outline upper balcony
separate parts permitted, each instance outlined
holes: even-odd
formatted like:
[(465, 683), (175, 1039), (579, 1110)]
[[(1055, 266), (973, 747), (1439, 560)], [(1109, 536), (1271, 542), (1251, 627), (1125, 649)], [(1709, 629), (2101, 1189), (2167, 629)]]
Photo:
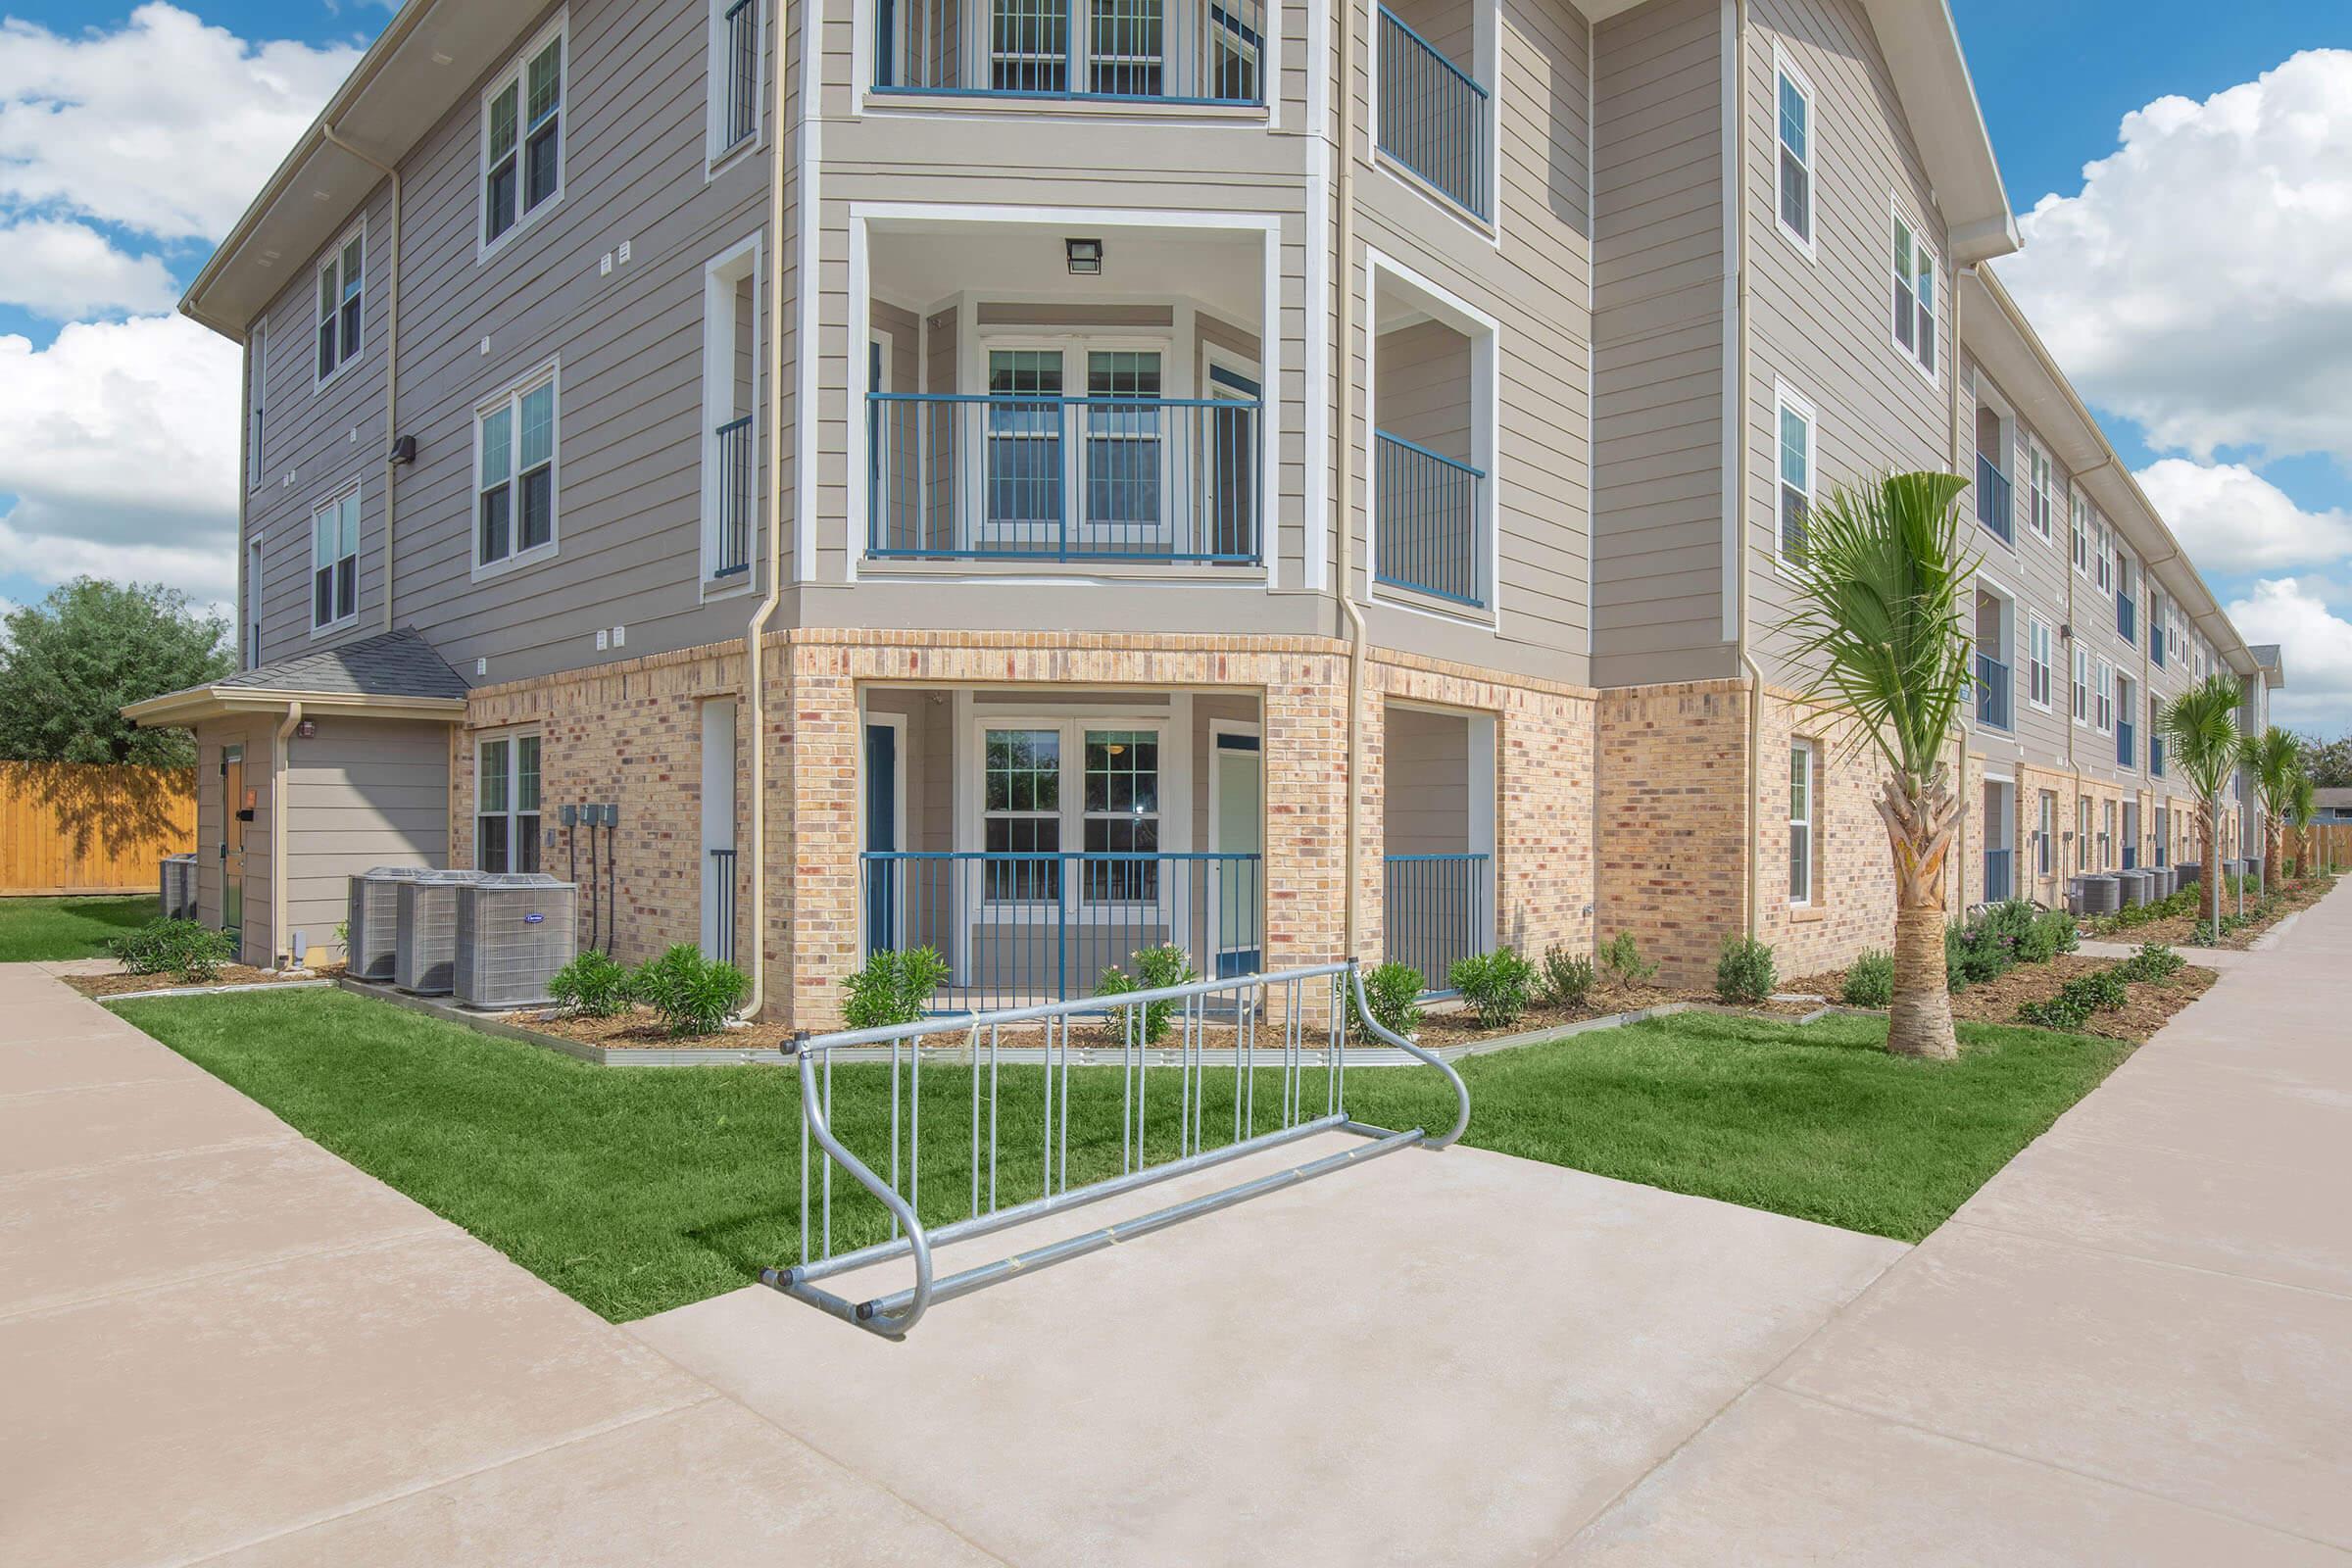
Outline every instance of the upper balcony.
[(1171, 5), (1168, 0), (876, 0), (873, 92), (891, 94), (1195, 106), (1255, 106), (1265, 102), (1266, 43), (1263, 0), (1218, 0)]
[(1494, 130), (1491, 91), (1453, 57), (1474, 52), (1478, 22), (1477, 8), (1457, 0), (1400, 0), (1397, 9), (1380, 5), (1376, 24), (1375, 127), (1379, 152), (1483, 222), (1491, 219)]
[(2013, 495), (2011, 482), (1991, 457), (1980, 452), (1977, 457), (1975, 490), (1975, 510), (1978, 520), (2005, 544), (2014, 543)]

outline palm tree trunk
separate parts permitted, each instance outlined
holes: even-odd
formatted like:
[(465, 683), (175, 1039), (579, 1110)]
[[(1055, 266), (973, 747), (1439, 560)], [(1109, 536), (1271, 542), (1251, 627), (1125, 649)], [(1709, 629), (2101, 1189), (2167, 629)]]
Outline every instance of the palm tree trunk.
[(1877, 804), (1887, 830), (1896, 876), (1896, 906), (1892, 990), (1887, 1048), (1891, 1054), (1949, 1059), (1959, 1054), (1951, 1011), (1945, 950), (1944, 865), (1964, 808), (1948, 788), (1946, 771), (1940, 767), (1923, 788), (1913, 788), (1901, 775), (1889, 774)]
[(2220, 824), (2218, 798), (2200, 800), (2199, 806), (2201, 833), (2205, 843), (2205, 881), (2209, 891), (2210, 924), (2215, 945), (2219, 946), (2222, 904), (2222, 886), (2223, 872), (2218, 832)]

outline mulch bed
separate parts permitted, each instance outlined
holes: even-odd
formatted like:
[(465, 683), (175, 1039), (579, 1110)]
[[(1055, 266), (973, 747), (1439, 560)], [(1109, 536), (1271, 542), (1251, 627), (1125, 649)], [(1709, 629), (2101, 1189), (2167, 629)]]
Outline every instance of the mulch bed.
[[(2076, 976), (2117, 966), (2119, 960), (2061, 955), (2044, 963), (2020, 964), (1989, 981), (1975, 983), (1952, 997), (1953, 1015), (1958, 1020), (2019, 1027), (2018, 1009), (2026, 1004), (2049, 1000)], [(2215, 970), (2190, 965), (2163, 981), (2129, 984), (2129, 1000), (2121, 1009), (2095, 1012), (2075, 1032), (2137, 1044), (2143, 1044), (2219, 978)], [(1842, 991), (1843, 971), (1836, 971), (1789, 983), (1791, 990), (1822, 993), (1836, 999)]]
[[(2273, 885), (2279, 902), (2269, 917), (2252, 921), (2223, 936), (2218, 943), (2203, 945), (2224, 950), (2248, 950), (2256, 939), (2290, 915), (2317, 903), (2334, 885), (2333, 877), (2315, 877)], [(2153, 941), (2176, 947), (2191, 946), (2203, 913), (2179, 915), (2137, 925), (2116, 926), (2102, 920), (2084, 922), (2083, 936), (2095, 940), (2140, 944)], [(2235, 910), (2236, 900), (2225, 890), (2222, 906), (2226, 915)]]
[(700, 1036), (674, 1036), (651, 1009), (634, 1005), (628, 1012), (604, 1018), (565, 1014), (550, 1015), (546, 1009), (531, 1009), (506, 1014), (502, 1021), (531, 1031), (608, 1049), (705, 1049), (734, 1052), (746, 1050), (774, 1051), (794, 1032), (776, 1023), (758, 1023)]
[(341, 965), (305, 972), (270, 972), (240, 964), (225, 965), (215, 980), (195, 988), (170, 972), (140, 975), (123, 973), (97, 975), (74, 975), (63, 977), (66, 983), (84, 996), (97, 999), (164, 990), (196, 989), (220, 989), (225, 987), (275, 984), (330, 979), (341, 972)]

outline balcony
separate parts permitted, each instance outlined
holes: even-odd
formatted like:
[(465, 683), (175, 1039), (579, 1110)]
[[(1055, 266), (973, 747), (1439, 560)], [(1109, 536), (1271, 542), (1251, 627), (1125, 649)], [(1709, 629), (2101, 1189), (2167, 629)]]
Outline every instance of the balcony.
[(2135, 728), (2132, 722), (2120, 720), (2116, 723), (2117, 764), (2128, 769), (2136, 765)]
[(715, 547), (711, 577), (728, 578), (748, 573), (755, 513), (752, 416), (745, 416), (721, 424), (713, 432), (713, 482), (715, 486)]
[(1391, 855), (1384, 858), (1384, 892), (1385, 956), (1410, 965), (1422, 974), (1425, 994), (1449, 995), (1452, 991), (1449, 976), (1455, 962), (1487, 952), (1492, 925), (1489, 856), (1477, 853)]
[(2013, 674), (2009, 664), (1980, 652), (1975, 659), (1977, 708), (1978, 722), (1983, 726), (2007, 732), (2012, 729)]
[(2149, 742), (2149, 771), (2152, 776), (2163, 777), (2166, 773), (2166, 748), (2165, 737), (2159, 732), (2151, 734)]
[(2136, 643), (2135, 604), (2132, 597), (2119, 591), (2115, 597), (2116, 624), (2118, 635), (2128, 643)]
[(986, 394), (872, 393), (867, 397), (871, 463), (867, 550), (873, 558), (1029, 562), (1248, 564), (1260, 559), (1258, 473), (1260, 402), (1253, 398), (1062, 397)]
[(1980, 453), (1977, 459), (1975, 491), (1977, 519), (2006, 544), (2014, 543), (2014, 517), (2012, 485), (2010, 479), (2002, 473), (1991, 458)]
[(873, 90), (877, 93), (1192, 106), (1254, 106), (1265, 102), (1263, 0), (1224, 0), (1171, 9), (1164, 0), (1100, 0), (1084, 7), (1066, 0), (876, 0)]
[(760, 32), (760, 10), (754, 0), (732, 0), (722, 19), (724, 37), (719, 68), (723, 77), (714, 137), (717, 151), (722, 155), (749, 141), (757, 133), (760, 113), (759, 94)]
[(2010, 849), (1986, 849), (1984, 853), (1984, 902), (1988, 903), (2000, 903), (2014, 897), (2014, 851)]
[(1492, 165), (1490, 97), (1489, 90), (1385, 5), (1377, 21), (1378, 149), (1482, 221), (1489, 217), (1488, 191)]
[(1482, 607), (1477, 540), (1485, 471), (1396, 435), (1376, 430), (1376, 576), (1379, 581), (1474, 608)]

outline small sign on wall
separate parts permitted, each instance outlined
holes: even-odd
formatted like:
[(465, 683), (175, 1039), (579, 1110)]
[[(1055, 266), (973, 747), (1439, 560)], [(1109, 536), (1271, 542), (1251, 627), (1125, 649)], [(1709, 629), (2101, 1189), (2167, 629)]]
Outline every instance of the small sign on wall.
[(250, 812), (258, 808), (258, 791), (257, 787), (248, 786), (243, 792), (241, 808)]

